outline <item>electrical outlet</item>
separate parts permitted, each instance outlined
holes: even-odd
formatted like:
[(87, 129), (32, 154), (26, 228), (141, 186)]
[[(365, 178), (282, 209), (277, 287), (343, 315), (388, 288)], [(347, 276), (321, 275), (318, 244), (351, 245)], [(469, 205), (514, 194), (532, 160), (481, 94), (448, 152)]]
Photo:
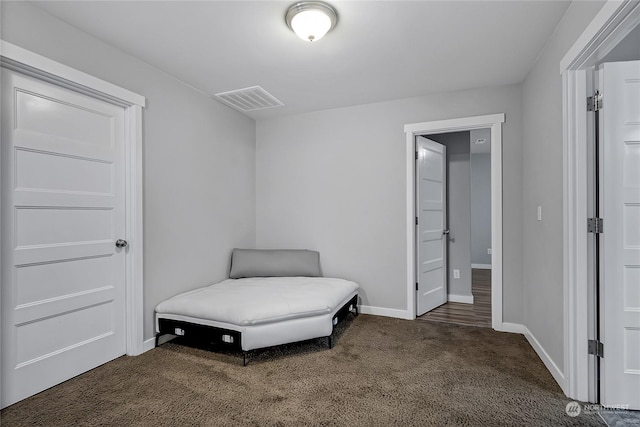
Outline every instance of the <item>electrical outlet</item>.
[(487, 248), (487, 254), (491, 255), (492, 254), (492, 250), (491, 248)]
[(542, 221), (542, 206), (538, 206), (537, 209), (537, 219), (538, 221)]
[(454, 279), (459, 279), (460, 277), (460, 270), (456, 269), (453, 270), (453, 275)]

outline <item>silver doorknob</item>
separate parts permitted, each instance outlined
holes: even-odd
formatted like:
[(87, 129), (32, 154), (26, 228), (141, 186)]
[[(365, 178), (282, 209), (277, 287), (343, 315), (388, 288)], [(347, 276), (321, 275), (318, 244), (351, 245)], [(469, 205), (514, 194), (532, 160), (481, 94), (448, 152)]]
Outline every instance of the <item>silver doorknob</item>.
[(124, 248), (128, 246), (128, 242), (127, 241), (122, 239), (118, 239), (117, 241), (116, 239), (115, 246), (118, 248)]
[(450, 233), (450, 230), (444, 230), (443, 229), (442, 234), (447, 235)]

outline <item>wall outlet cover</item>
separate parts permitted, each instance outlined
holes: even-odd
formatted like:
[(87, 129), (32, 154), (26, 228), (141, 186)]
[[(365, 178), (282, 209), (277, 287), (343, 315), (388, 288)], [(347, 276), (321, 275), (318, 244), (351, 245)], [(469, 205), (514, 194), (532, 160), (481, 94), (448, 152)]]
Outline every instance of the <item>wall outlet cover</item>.
[(454, 269), (453, 272), (454, 279), (459, 279), (460, 277), (460, 270), (456, 269)]

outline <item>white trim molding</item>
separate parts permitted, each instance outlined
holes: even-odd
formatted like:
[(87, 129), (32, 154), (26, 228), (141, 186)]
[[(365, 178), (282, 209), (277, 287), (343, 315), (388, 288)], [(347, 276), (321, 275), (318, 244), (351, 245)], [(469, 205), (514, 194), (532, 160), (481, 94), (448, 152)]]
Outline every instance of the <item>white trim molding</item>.
[(147, 100), (142, 96), (4, 41), (0, 40), (0, 60), (2, 67), (17, 71), (37, 78), (122, 107), (125, 113), (125, 171), (126, 201), (125, 205), (126, 227), (126, 239), (130, 243), (125, 256), (126, 298), (126, 351), (128, 355), (138, 355), (144, 351), (143, 324), (143, 200), (142, 174), (143, 170), (142, 151), (142, 110)]
[(396, 318), (408, 320), (413, 320), (415, 317), (410, 317), (410, 313), (405, 310), (392, 309), (380, 307), (361, 305), (358, 306), (358, 311), (360, 314), (364, 314), (380, 316)]
[(117, 105), (128, 106), (137, 105), (141, 107), (145, 107), (146, 100), (143, 96), (57, 62), (0, 39), (0, 54), (2, 58), (2, 65), (7, 68), (14, 69), (26, 74), (35, 76), (46, 81), (52, 81), (61, 86), (74, 88), (81, 92)]
[(415, 265), (415, 136), (431, 134), (491, 128), (491, 168), (492, 252), (491, 263), (492, 267), (492, 328), (499, 330), (503, 317), (502, 296), (502, 245), (503, 241), (502, 226), (502, 125), (505, 121), (505, 113), (410, 124), (405, 125), (406, 141), (405, 149), (406, 175), (406, 223), (407, 245), (406, 251), (407, 265), (407, 311), (409, 319), (416, 319)]
[(143, 353), (152, 350), (154, 347), (155, 349), (155, 337), (153, 338), (151, 338), (144, 341), (143, 346)]
[(491, 264), (472, 264), (471, 267), (473, 269), (480, 269), (491, 270), (492, 267)]
[(575, 70), (584, 69), (593, 65), (602, 59), (640, 23), (640, 3), (636, 0), (608, 0), (560, 62), (560, 75), (568, 70)]
[(528, 329), (529, 328), (524, 327), (524, 335), (527, 340), (533, 348), (562, 390), (566, 395), (566, 379), (564, 374), (554, 362), (536, 338)]
[(528, 330), (525, 325), (507, 322), (502, 322), (499, 328), (496, 328), (497, 331), (504, 332), (523, 334), (524, 335)]
[(468, 304), (472, 304), (474, 303), (474, 299), (473, 295), (468, 296), (468, 295), (447, 294), (447, 298), (448, 302), (454, 302)]
[(523, 334), (541, 360), (550, 373), (566, 395), (566, 380), (563, 373), (553, 361), (546, 351), (530, 330), (525, 325), (513, 323), (504, 322), (495, 330), (502, 332)]
[[(156, 348), (156, 338), (154, 337), (148, 339), (144, 341), (143, 346), (143, 352), (146, 352)], [(167, 334), (162, 334), (158, 339), (158, 345), (161, 345), (172, 340), (176, 338), (176, 336), (175, 335)]]
[(563, 218), (564, 346), (564, 376), (566, 385), (563, 389), (568, 397), (583, 401), (595, 401), (595, 390), (591, 387), (595, 373), (585, 347), (589, 336), (589, 325), (597, 314), (590, 309), (588, 300), (590, 273), (586, 219), (589, 213), (590, 174), (588, 160), (588, 144), (591, 138), (589, 130), (590, 121), (586, 113), (585, 100), (591, 84), (589, 80), (589, 69), (599, 63), (625, 37), (640, 24), (640, 2), (627, 0), (623, 1), (608, 1), (569, 50), (560, 62), (560, 71), (562, 75), (563, 123), (563, 195), (564, 213)]
[(126, 199), (127, 203), (126, 214), (126, 224), (127, 236), (129, 240), (128, 253), (126, 264), (127, 316), (128, 329), (127, 338), (127, 355), (137, 355), (143, 352), (142, 343), (144, 336), (143, 263), (144, 259), (143, 230), (143, 174), (142, 137), (142, 107), (138, 105), (133, 105), (125, 109), (127, 134), (126, 145), (126, 163), (125, 167), (126, 181)]

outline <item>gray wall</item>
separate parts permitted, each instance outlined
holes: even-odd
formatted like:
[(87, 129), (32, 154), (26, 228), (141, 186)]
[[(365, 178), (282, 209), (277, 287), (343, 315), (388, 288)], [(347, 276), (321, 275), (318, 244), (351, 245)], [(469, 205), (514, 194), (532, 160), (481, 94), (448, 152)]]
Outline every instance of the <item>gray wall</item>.
[(325, 275), (353, 279), (361, 284), (362, 303), (366, 305), (403, 310), (407, 309), (406, 208), (406, 169), (404, 124), (505, 112), (506, 116), (503, 138), (504, 194), (504, 319), (509, 322), (522, 323), (522, 199), (521, 176), (522, 166), (521, 85), (499, 87), (438, 94), (394, 101), (321, 111), (257, 122), (256, 170), (257, 190), (257, 243), (259, 247), (313, 248), (320, 251)]
[[(439, 134), (426, 135), (427, 138), (442, 144), (446, 146), (447, 171), (446, 175), (447, 183), (447, 226), (450, 231), (449, 238), (447, 263), (448, 267), (447, 275), (448, 295), (472, 296), (471, 269), (471, 225), (470, 212), (471, 208), (470, 181), (470, 131)], [(454, 268), (460, 270), (460, 279), (455, 279), (453, 273)]]
[[(491, 153), (473, 153), (472, 151), (470, 161), (471, 175), (471, 264), (480, 264), (491, 265), (491, 255), (487, 252), (491, 245)], [(472, 131), (471, 144), (474, 140)]]
[[(311, 113), (257, 122), (257, 145), (254, 158), (255, 129), (252, 121), (190, 89), (160, 71), (69, 26), (26, 3), (1, 2), (3, 39), (144, 95), (149, 103), (144, 112), (145, 267), (145, 337), (152, 336), (152, 309), (157, 302), (178, 292), (218, 280), (226, 275), (229, 248), (255, 244), (265, 247), (307, 247), (321, 250), (325, 274), (351, 278), (362, 284), (364, 305), (406, 309), (405, 165), (403, 124), (500, 112), (508, 114), (503, 137), (504, 267), (504, 322), (525, 323), (557, 365), (563, 370), (562, 229), (562, 141), (561, 80), (558, 70), (559, 61), (604, 3), (600, 2), (573, 2), (522, 86), (514, 85), (441, 94)], [(544, 221), (535, 221), (535, 209), (542, 204)]]
[[(562, 166), (563, 150), (562, 114), (562, 90), (559, 62), (600, 9), (605, 2), (588, 1), (584, 2), (573, 2), (570, 6), (527, 77), (523, 86), (523, 115), (524, 119), (523, 134), (523, 213), (524, 239), (523, 254), (524, 268), (523, 272), (524, 290), (524, 323), (540, 343), (560, 370), (564, 372), (563, 329), (563, 185)], [(543, 206), (543, 221), (536, 221), (536, 206)]]
[(148, 100), (143, 115), (145, 281), (144, 286), (144, 332), (146, 339), (153, 336), (153, 310), (157, 303), (180, 292), (215, 282), (226, 277), (231, 248), (238, 246), (255, 246), (255, 122), (197, 92), (164, 73), (64, 23), (27, 3), (17, 3), (2, 1), (2, 39), (143, 95)]

